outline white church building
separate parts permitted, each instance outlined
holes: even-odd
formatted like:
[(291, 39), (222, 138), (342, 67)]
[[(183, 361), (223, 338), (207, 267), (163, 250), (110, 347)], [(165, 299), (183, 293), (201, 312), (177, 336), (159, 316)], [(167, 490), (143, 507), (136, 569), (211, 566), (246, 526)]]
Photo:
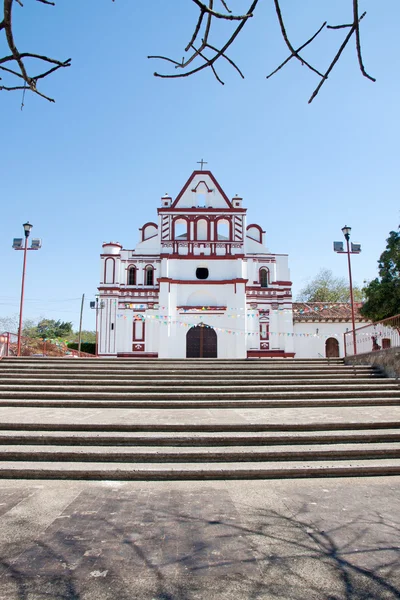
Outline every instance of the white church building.
[(243, 358), (343, 356), (343, 332), (351, 328), (349, 311), (346, 305), (325, 306), (293, 304), (287, 254), (272, 254), (265, 244), (265, 232), (260, 225), (247, 220), (247, 211), (240, 196), (229, 199), (211, 172), (194, 171), (174, 201), (169, 195), (162, 196), (157, 221), (146, 222), (140, 230), (139, 242), (134, 249), (126, 249), (116, 241), (102, 245), (100, 282), (98, 300), (98, 355), (105, 357), (199, 358)]

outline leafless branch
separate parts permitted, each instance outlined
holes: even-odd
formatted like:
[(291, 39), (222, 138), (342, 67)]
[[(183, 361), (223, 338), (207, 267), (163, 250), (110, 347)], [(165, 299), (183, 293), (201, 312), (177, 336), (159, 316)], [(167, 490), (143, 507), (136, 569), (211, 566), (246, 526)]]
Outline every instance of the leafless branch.
[[(176, 78), (187, 77), (205, 69), (210, 68), (219, 82), (223, 83), (215, 70), (215, 63), (221, 58), (227, 60), (244, 79), (243, 74), (235, 62), (228, 56), (227, 52), (247, 22), (254, 14), (260, 0), (253, 1), (245, 15), (233, 15), (230, 10), (225, 0), (219, 0), (222, 5), (220, 12), (216, 11), (214, 5), (217, 0), (191, 0), (199, 9), (199, 15), (190, 40), (184, 51), (189, 55), (180, 61), (174, 60), (165, 56), (149, 56), (148, 58), (162, 60), (173, 64), (179, 73), (164, 73), (154, 72), (155, 76), (163, 78)], [(297, 60), (322, 79), (308, 102), (312, 102), (333, 69), (352, 36), (355, 32), (357, 57), (360, 69), (363, 75), (371, 80), (376, 81), (365, 70), (362, 59), (360, 35), (360, 23), (366, 13), (359, 16), (359, 0), (347, 0), (352, 3), (353, 17), (353, 23), (328, 26), (326, 20), (315, 33), (305, 42), (297, 48), (291, 43), (281, 8), (281, 0), (272, 0), (283, 39), (291, 54), (276, 68), (268, 75), (267, 79), (278, 72), (293, 58)], [(333, 30), (348, 28), (349, 31), (344, 41), (324, 72), (310, 63), (301, 53), (306, 47), (311, 45), (320, 34), (327, 29)], [(239, 23), (224, 43), (218, 44), (211, 42), (211, 32), (214, 18), (230, 21), (239, 21)], [(200, 61), (199, 65), (189, 69), (189, 64)], [(212, 53), (210, 57), (204, 52), (211, 49)], [(200, 39), (200, 45), (195, 42)]]
[[(214, 9), (214, 0), (208, 0), (208, 6), (199, 0), (192, 0), (200, 9), (200, 14), (190, 41), (185, 51), (192, 50), (191, 54), (180, 63), (163, 56), (149, 56), (150, 59), (158, 58), (162, 60), (174, 63), (176, 69), (181, 69), (182, 72), (174, 74), (168, 74), (154, 73), (155, 76), (163, 78), (172, 78), (187, 77), (207, 68), (210, 68), (220, 83), (223, 83), (219, 76), (217, 76), (214, 64), (221, 57), (228, 61), (239, 73), (243, 77), (242, 72), (236, 64), (226, 53), (247, 22), (254, 14), (254, 12), (260, 0), (253, 0), (249, 7), (248, 12), (244, 15), (233, 15), (224, 0), (220, 0), (223, 8), (227, 12), (216, 12)], [(235, 29), (224, 45), (219, 49), (213, 44), (209, 42), (211, 31), (212, 19), (215, 17), (231, 21), (234, 20), (239, 22)], [(200, 46), (197, 50), (194, 45), (200, 34), (203, 22), (205, 16), (207, 16), (206, 22)], [(202, 64), (190, 70), (184, 71), (188, 65), (198, 58), (202, 59)], [(209, 59), (203, 52), (207, 49), (213, 50), (213, 56)]]
[[(23, 89), (24, 91), (27, 89), (53, 103), (54, 99), (41, 92), (37, 88), (37, 81), (46, 77), (61, 68), (69, 67), (71, 63), (71, 59), (61, 61), (45, 56), (29, 52), (19, 52), (14, 38), (12, 14), (14, 2), (23, 7), (21, 0), (3, 0), (3, 19), (0, 23), (0, 31), (4, 30), (7, 44), (11, 54), (6, 56), (0, 57), (0, 65), (7, 63), (11, 63), (14, 68), (1, 66), (0, 67), (1, 71), (23, 80), (24, 86), (15, 85), (1, 85), (0, 90), (11, 91)], [(28, 72), (24, 59), (32, 59), (39, 63), (46, 62), (56, 66), (32, 76)], [(36, 0), (38, 3), (53, 6), (56, 4), (49, 0)]]
[[(157, 59), (174, 66), (176, 72), (170, 73), (154, 72), (155, 76), (163, 78), (176, 78), (187, 77), (209, 68), (219, 83), (224, 84), (216, 69), (216, 63), (221, 59), (227, 61), (243, 79), (245, 75), (230, 55), (232, 46), (244, 27), (253, 17), (262, 0), (247, 0), (248, 10), (242, 14), (234, 14), (229, 6), (229, 0), (187, 0), (197, 6), (198, 12), (196, 21), (182, 60), (175, 60), (166, 56), (152, 55), (147, 58)], [(373, 77), (367, 73), (363, 63), (360, 24), (366, 13), (359, 16), (359, 0), (348, 0), (352, 7), (353, 22), (329, 26), (325, 21), (314, 34), (298, 47), (292, 43), (281, 8), (282, 0), (263, 0), (273, 2), (278, 23), (282, 37), (289, 51), (289, 56), (267, 76), (267, 80), (286, 66), (291, 59), (295, 59), (317, 76), (320, 80), (309, 101), (312, 102), (331, 73), (354, 34), (357, 59), (361, 74), (370, 80), (375, 81)], [(4, 32), (5, 39), (10, 53), (0, 58), (0, 69), (6, 78), (22, 80), (23, 85), (6, 82), (0, 86), (0, 90), (12, 91), (21, 89), (30, 91), (54, 103), (54, 99), (38, 91), (37, 83), (60, 69), (71, 66), (71, 59), (60, 60), (32, 52), (20, 52), (15, 41), (13, 28), (12, 13), (15, 4), (23, 7), (23, 0), (0, 0), (3, 5), (3, 16), (0, 9), (0, 32)], [(327, 30), (348, 29), (347, 35), (326, 69), (320, 69), (304, 58), (303, 49), (311, 47), (316, 38)], [(224, 22), (229, 29), (224, 38), (214, 41), (216, 34), (214, 26), (216, 20)], [(53, 0), (32, 0), (44, 5), (55, 6)], [(31, 74), (32, 65), (40, 65), (36, 75)], [(220, 27), (217, 32), (220, 37)]]

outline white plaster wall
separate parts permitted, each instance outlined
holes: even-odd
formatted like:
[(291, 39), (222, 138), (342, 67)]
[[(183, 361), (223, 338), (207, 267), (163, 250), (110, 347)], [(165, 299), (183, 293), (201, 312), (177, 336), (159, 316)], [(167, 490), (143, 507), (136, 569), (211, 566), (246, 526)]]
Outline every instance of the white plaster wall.
[(294, 349), (296, 353), (295, 358), (320, 358), (326, 356), (325, 345), (327, 338), (332, 337), (336, 338), (339, 343), (339, 353), (340, 357), (344, 357), (344, 352), (343, 335), (345, 331), (351, 329), (350, 323), (332, 323), (306, 322), (304, 323), (294, 323)]
[(103, 309), (99, 309), (98, 321), (99, 319), (99, 327), (98, 348), (99, 354), (103, 354), (116, 355), (117, 351), (116, 341), (117, 323), (117, 305), (118, 301), (116, 297), (108, 298), (101, 297), (101, 299), (104, 303)]
[(276, 256), (276, 270), (277, 268), (276, 277), (276, 281), (290, 281), (290, 272), (288, 264), (288, 255), (282, 254)]
[[(196, 194), (190, 190), (197, 188), (197, 192), (204, 194), (205, 198), (205, 206), (216, 208), (227, 208), (226, 201), (216, 187), (210, 176), (205, 173), (195, 175), (191, 182), (190, 187), (184, 193), (180, 199), (177, 206), (180, 208), (191, 208), (198, 205), (198, 198)], [(208, 188), (214, 190), (210, 193), (208, 193), (206, 188), (203, 184), (197, 185), (202, 181), (206, 182)]]
[(242, 261), (237, 259), (229, 260), (225, 259), (221, 260), (210, 260), (203, 256), (199, 256), (196, 260), (187, 260), (169, 259), (168, 269), (163, 269), (163, 272), (167, 270), (168, 275), (164, 275), (172, 279), (187, 280), (196, 280), (196, 269), (199, 267), (206, 267), (209, 271), (209, 276), (207, 280), (199, 280), (199, 286), (204, 286), (203, 282), (209, 282), (210, 286), (213, 280), (223, 280), (228, 279), (241, 278), (242, 274)]

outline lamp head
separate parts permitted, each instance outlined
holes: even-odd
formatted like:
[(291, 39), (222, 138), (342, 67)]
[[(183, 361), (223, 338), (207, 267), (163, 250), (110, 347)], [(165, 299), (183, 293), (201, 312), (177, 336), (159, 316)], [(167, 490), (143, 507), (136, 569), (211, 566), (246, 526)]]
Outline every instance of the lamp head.
[(342, 229), (342, 231), (346, 240), (348, 240), (350, 239), (351, 227), (345, 225)]
[(27, 222), (23, 224), (24, 231), (25, 233), (25, 237), (29, 237), (30, 232), (33, 226), (28, 222)]

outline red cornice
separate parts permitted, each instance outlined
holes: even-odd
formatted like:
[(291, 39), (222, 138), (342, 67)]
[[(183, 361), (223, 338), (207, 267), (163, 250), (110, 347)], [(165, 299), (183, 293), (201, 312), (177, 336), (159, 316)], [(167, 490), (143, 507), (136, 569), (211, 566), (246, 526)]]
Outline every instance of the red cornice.
[(122, 248), (122, 245), (116, 242), (112, 242), (106, 243), (106, 242), (102, 244), (103, 249), (106, 246), (114, 246)]
[[(221, 255), (222, 256), (214, 255), (190, 255), (168, 254), (160, 254), (160, 258), (165, 258), (177, 260), (195, 260), (199, 261), (210, 260), (236, 260), (245, 258), (243, 254)], [(201, 242), (201, 240), (198, 241)]]
[(157, 209), (158, 213), (179, 213), (181, 212), (185, 214), (188, 213), (198, 213), (203, 215), (207, 213), (219, 213), (226, 212), (238, 214), (246, 214), (247, 210), (248, 209), (230, 207), (224, 208), (192, 207), (182, 208), (162, 207)]
[(241, 283), (246, 284), (248, 280), (240, 278), (235, 278), (228, 280), (183, 280), (171, 279), (166, 277), (162, 277), (158, 279), (158, 283), (182, 284), (183, 285), (209, 285), (207, 286), (215, 285), (230, 284), (234, 284)]
[(292, 282), (290, 281), (275, 281), (274, 283), (275, 285), (284, 286), (291, 286), (292, 284)]

